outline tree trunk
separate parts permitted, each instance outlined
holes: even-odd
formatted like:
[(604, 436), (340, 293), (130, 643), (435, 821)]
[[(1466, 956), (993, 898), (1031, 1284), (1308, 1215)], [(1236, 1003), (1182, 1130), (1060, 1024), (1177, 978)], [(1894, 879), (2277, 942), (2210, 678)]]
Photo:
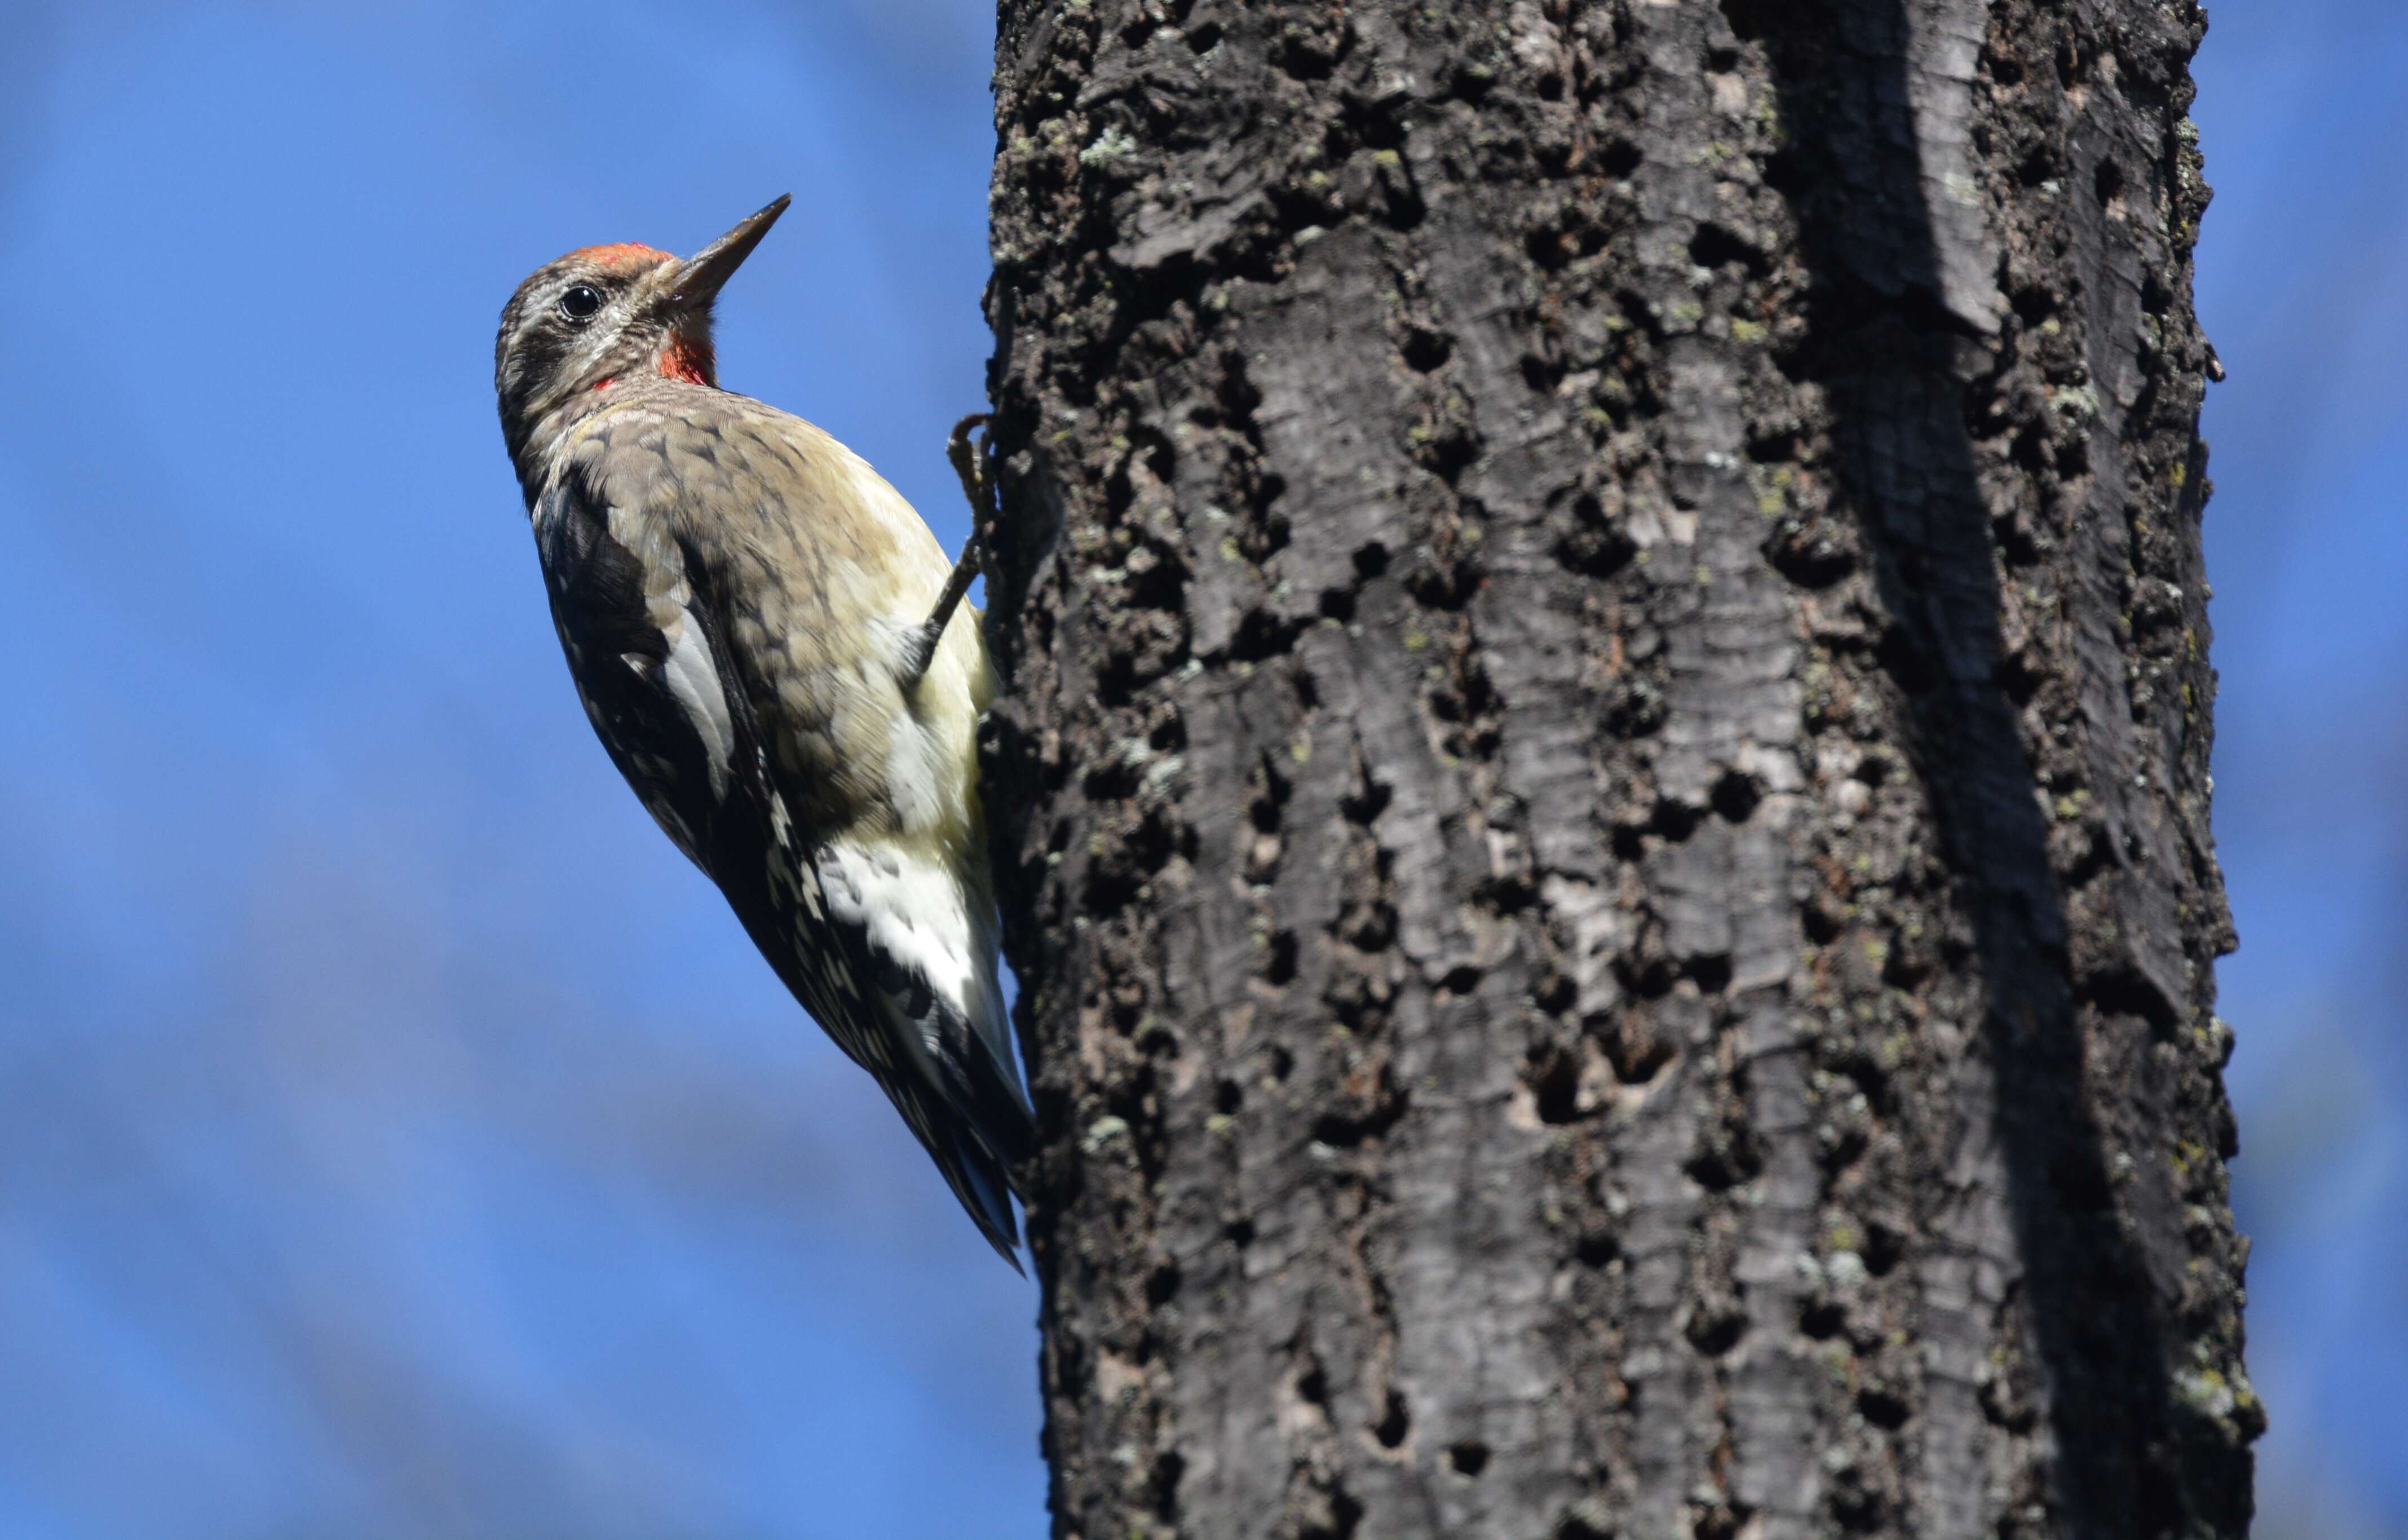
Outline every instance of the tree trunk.
[(2211, 841), (2200, 395), (2214, 364), (2191, 311), (2191, 248), (2208, 194), (2186, 107), (2203, 16), (2185, 0), (1002, 0), (991, 318), (1006, 506), (989, 622), (1010, 682), (985, 749), (998, 867), (1045, 1139), (1032, 1210), (1056, 1534), (1125, 1537), (2243, 1535), (2260, 1409), (2241, 1369), (2243, 1243), (2225, 1202), (2230, 1119), (2211, 962), (2233, 944)]

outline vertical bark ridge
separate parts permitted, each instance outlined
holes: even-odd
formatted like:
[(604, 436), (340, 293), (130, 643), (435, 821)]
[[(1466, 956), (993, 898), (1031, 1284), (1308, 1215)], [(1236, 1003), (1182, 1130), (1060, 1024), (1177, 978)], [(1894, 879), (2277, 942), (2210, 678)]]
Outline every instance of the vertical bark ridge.
[[(2003, 1520), (2039, 1533), (2171, 1533), (2246, 1524), (2247, 1442), (2263, 1423), (2239, 1365), (2239, 1263), (2221, 1169), (2168, 1125), (2232, 1148), (2217, 1075), (2230, 1037), (2213, 1015), (2212, 958), (2231, 943), (2206, 826), (2205, 587), (2195, 530), (2204, 493), (2196, 412), (2210, 358), (2188, 307), (2188, 251), (2206, 196), (2183, 107), (2199, 13), (2000, 7), (1925, 3), (1843, 8), (1815, 36), (1766, 9), (1756, 21), (1801, 145), (1795, 179), (1826, 190), (1850, 156), (1860, 195), (1797, 197), (1803, 253), (1815, 273), (1822, 348), (1796, 371), (1828, 390), (1837, 462), (1862, 520), (1884, 607), (1903, 647), (1886, 667), (1980, 962), (1979, 1021), (1992, 1065), (1967, 1073), (1957, 1092), (1954, 1196), (1929, 1211), (1923, 1324), (1928, 1433), (1914, 1487), (1927, 1524), (1951, 1533)], [(2026, 1472), (1981, 1460), (1985, 1422), (2016, 1425), (1983, 1360), (2005, 1323), (2032, 1345), (2015, 1398), (2054, 1436)]]
[(2238, 1365), (2240, 1248), (2222, 1198), (2229, 1134), (2209, 964), (2229, 935), (2207, 834), (2198, 338), (2186, 255), (2205, 193), (2180, 118), (2196, 12), (1920, 0), (1463, 5), (1005, 0), (999, 53), (993, 383), (1009, 500), (989, 623), (1011, 685), (987, 744), (987, 786), (1046, 1148), (1034, 1210), (1056, 1532), (1068, 1535), (1735, 1535), (2242, 1533), (2256, 1407)]

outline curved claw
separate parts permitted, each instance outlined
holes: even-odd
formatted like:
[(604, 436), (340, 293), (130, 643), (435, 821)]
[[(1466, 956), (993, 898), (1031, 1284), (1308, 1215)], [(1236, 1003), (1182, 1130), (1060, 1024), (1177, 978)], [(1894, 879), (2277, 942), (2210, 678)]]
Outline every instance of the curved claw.
[(954, 468), (972, 513), (972, 540), (982, 536), (995, 514), (996, 486), (989, 455), (979, 453), (970, 437), (973, 432), (992, 427), (990, 415), (982, 412), (967, 415), (954, 425), (948, 438), (948, 458)]

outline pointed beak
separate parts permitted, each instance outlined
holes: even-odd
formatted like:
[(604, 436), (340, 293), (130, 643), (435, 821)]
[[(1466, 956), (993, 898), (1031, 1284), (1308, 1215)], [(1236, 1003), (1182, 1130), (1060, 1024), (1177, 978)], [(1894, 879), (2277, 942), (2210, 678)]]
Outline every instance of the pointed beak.
[(790, 194), (782, 194), (763, 208), (739, 222), (725, 235), (681, 263), (668, 292), (673, 304), (681, 310), (706, 308), (792, 202)]

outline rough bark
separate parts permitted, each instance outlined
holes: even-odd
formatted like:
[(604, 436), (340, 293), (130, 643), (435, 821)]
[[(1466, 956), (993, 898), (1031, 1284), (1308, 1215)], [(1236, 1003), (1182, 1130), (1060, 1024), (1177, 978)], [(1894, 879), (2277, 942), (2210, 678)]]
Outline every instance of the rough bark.
[(989, 622), (1010, 681), (985, 748), (1010, 945), (1046, 1138), (1033, 1212), (1056, 1533), (1080, 1536), (2242, 1535), (2260, 1411), (2240, 1366), (2243, 1243), (2226, 1206), (2228, 1029), (2213, 1016), (2212, 960), (2232, 944), (2208, 826), (2210, 713), (2198, 406), (2214, 361), (2192, 315), (2190, 250), (2208, 194), (2186, 108), (2202, 14), (2183, 0), (1002, 0), (991, 316), (1006, 508)]

